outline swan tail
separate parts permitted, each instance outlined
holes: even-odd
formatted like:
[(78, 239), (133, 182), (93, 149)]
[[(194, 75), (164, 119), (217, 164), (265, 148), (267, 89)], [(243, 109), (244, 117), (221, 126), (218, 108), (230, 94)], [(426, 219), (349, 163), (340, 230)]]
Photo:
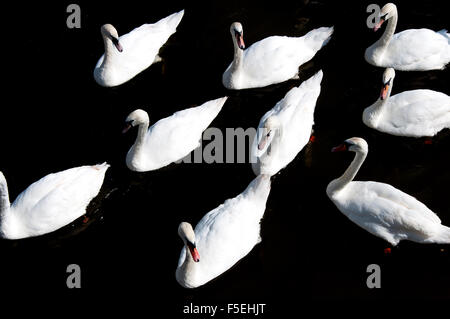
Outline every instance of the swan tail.
[(448, 41), (450, 45), (450, 33), (448, 33), (448, 30), (444, 29), (441, 30), (436, 33), (442, 34), (440, 35), (444, 36)]
[(165, 23), (169, 26), (174, 29), (176, 29), (184, 15), (184, 10), (181, 10), (181, 11), (174, 13), (160, 20), (158, 23)]
[(101, 164), (93, 165), (92, 168), (93, 168), (100, 171), (102, 170), (106, 171), (110, 166), (107, 162), (105, 162)]
[(430, 241), (434, 243), (443, 244), (450, 244), (450, 227), (449, 227), (442, 225), (441, 224), (441, 228), (437, 235), (432, 237)]
[(229, 97), (223, 97), (213, 100), (209, 101), (200, 106), (203, 107), (201, 108), (208, 112), (211, 116), (211, 121), (218, 115), (222, 108), (228, 98)]
[(329, 42), (334, 31), (334, 27), (321, 27), (308, 32), (304, 37), (306, 42), (314, 51), (318, 51), (319, 50)]

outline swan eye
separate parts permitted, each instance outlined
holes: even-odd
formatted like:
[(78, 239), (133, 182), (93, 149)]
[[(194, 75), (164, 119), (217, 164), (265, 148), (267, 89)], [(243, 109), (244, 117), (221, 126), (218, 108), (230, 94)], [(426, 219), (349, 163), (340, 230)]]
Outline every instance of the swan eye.
[(111, 41), (112, 39), (113, 44), (118, 45), (119, 41), (116, 37), (111, 36)]
[(386, 14), (385, 14), (382, 16), (380, 16), (380, 20), (381, 20), (385, 21), (388, 14), (387, 12)]
[(270, 130), (267, 134), (267, 135), (265, 136), (270, 137), (272, 131)]

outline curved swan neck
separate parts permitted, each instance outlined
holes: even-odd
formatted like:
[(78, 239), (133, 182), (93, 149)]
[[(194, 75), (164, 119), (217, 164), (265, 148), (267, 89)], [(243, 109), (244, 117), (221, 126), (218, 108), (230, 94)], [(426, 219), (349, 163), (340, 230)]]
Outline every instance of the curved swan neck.
[(393, 35), (394, 35), (398, 19), (398, 15), (396, 10), (392, 15), (392, 17), (388, 19), (386, 28), (382, 36), (378, 41), (380, 46), (386, 47), (389, 43), (391, 40)]
[(10, 205), (9, 194), (7, 184), (5, 179), (2, 174), (1, 172), (0, 175), (0, 222), (2, 219), (9, 210), (10, 209)]
[(240, 69), (242, 64), (243, 52), (245, 52), (241, 49), (239, 47), (236, 40), (233, 37), (234, 53), (234, 58), (231, 66), (231, 70), (234, 71)]
[(370, 112), (370, 116), (371, 120), (376, 122), (377, 123), (382, 114), (385, 109), (385, 107), (389, 98), (391, 94), (393, 83), (392, 84), (393, 80), (389, 86), (387, 94), (385, 99), (378, 98), (378, 99), (374, 104)]
[(357, 152), (352, 162), (342, 176), (332, 182), (332, 189), (329, 190), (333, 193), (335, 193), (343, 189), (348, 183), (352, 181), (358, 172), (365, 159), (367, 155), (367, 152)]
[(113, 53), (115, 49), (113, 44), (111, 40), (106, 36), (103, 36), (104, 48), (105, 51), (103, 60), (102, 65), (104, 65), (114, 57)]
[(138, 132), (136, 140), (133, 146), (134, 146), (135, 152), (139, 151), (142, 147), (143, 143), (144, 144), (148, 129), (149, 125), (148, 121), (143, 123), (141, 123), (138, 128)]
[(270, 158), (273, 156), (271, 155), (277, 154), (277, 151), (279, 147), (281, 144), (282, 131), (281, 127), (279, 127), (275, 129), (275, 134), (272, 140), (266, 149), (262, 156)]
[(185, 246), (186, 251), (185, 258), (182, 265), (178, 268), (176, 275), (178, 280), (186, 285), (188, 285), (189, 282), (193, 282), (195, 274), (196, 268), (196, 264), (190, 255), (189, 250), (187, 246)]

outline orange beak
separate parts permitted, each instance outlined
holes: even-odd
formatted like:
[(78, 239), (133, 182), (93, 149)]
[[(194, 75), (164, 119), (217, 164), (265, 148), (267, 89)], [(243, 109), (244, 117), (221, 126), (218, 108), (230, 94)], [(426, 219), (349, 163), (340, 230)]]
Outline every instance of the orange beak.
[(236, 39), (238, 47), (243, 50), (245, 49), (245, 44), (244, 42), (242, 33), (237, 33), (236, 31)]
[(380, 27), (381, 27), (385, 20), (384, 19), (380, 19), (378, 23), (375, 25), (373, 29), (375, 33)]
[(200, 260), (200, 256), (195, 246), (193, 245), (188, 245), (188, 247), (190, 251), (192, 257), (194, 261), (195, 262), (199, 262)]
[(385, 100), (387, 97), (388, 92), (389, 88), (389, 84), (387, 84), (383, 86), (381, 90), (380, 97), (381, 100)]
[(338, 146), (332, 148), (331, 152), (338, 152), (345, 151), (347, 150), (347, 146), (344, 144), (342, 144)]

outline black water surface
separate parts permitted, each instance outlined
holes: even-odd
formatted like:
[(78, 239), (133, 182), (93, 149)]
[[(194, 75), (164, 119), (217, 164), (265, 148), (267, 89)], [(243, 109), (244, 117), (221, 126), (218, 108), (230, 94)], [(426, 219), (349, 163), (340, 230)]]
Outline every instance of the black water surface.
[[(99, 299), (112, 301), (103, 307), (129, 306), (133, 300), (137, 309), (147, 309), (147, 313), (164, 312), (181, 319), (184, 305), (194, 304), (267, 303), (267, 318), (284, 310), (294, 314), (313, 300), (354, 298), (361, 299), (450, 298), (450, 245), (423, 245), (404, 241), (388, 255), (384, 253), (387, 243), (357, 227), (338, 211), (326, 196), (326, 185), (345, 170), (352, 158), (351, 154), (330, 154), (331, 147), (352, 136), (363, 136), (369, 143), (370, 153), (357, 178), (388, 183), (416, 197), (438, 214), (444, 224), (450, 225), (449, 192), (450, 130), (442, 131), (429, 145), (422, 139), (394, 137), (366, 128), (361, 120), (362, 110), (376, 100), (380, 89), (382, 70), (364, 62), (364, 50), (382, 34), (366, 28), (366, 7), (371, 1), (288, 1), (259, 2), (227, 0), (218, 2), (125, 1), (120, 4), (107, 1), (78, 1), (82, 14), (82, 29), (67, 29), (66, 22), (68, 1), (53, 4), (42, 2), (8, 4), (3, 7), (2, 35), (3, 49), (3, 101), (0, 111), (0, 133), (2, 144), (0, 167), (8, 181), (12, 200), (31, 183), (48, 174), (75, 166), (107, 162), (111, 164), (101, 193), (89, 208), (90, 222), (86, 225), (79, 221), (54, 233), (38, 238), (15, 241), (0, 241), (0, 288), (11, 295), (55, 293), (69, 301), (80, 296), (84, 304), (97, 304)], [(315, 143), (306, 147), (290, 165), (274, 178), (262, 227), (263, 242), (231, 270), (199, 289), (187, 290), (178, 285), (174, 275), (182, 243), (177, 234), (179, 221), (195, 223), (206, 213), (242, 191), (254, 177), (249, 164), (181, 164), (146, 173), (133, 173), (125, 167), (125, 156), (136, 135), (121, 135), (124, 119), (130, 111), (139, 108), (147, 109), (153, 122), (182, 109), (228, 94), (229, 100), (212, 125), (221, 129), (256, 127), (261, 116), (286, 94), (288, 90), (319, 70), (323, 70), (324, 76), (315, 114)], [(300, 69), (301, 80), (288, 82), (261, 89), (229, 92), (221, 84), (221, 75), (232, 59), (232, 44), (228, 28), (233, 21), (243, 22), (246, 46), (270, 35), (301, 36), (313, 28), (335, 25), (335, 32), (329, 44)], [(103, 23), (112, 23), (121, 35), (146, 22), (152, 22), (184, 8), (186, 12), (177, 32), (162, 49), (163, 64), (154, 65), (127, 83), (116, 88), (102, 88), (95, 83), (91, 72), (104, 49), (99, 30)], [(398, 30), (422, 27), (438, 30), (448, 27), (448, 15), (442, 8), (443, 1), (396, 1), (399, 12)], [(449, 71), (397, 72), (393, 93), (425, 87), (449, 94)], [(82, 271), (82, 290), (75, 291), (66, 288), (66, 266), (73, 263), (80, 264)], [(369, 290), (366, 285), (366, 267), (374, 262), (382, 268), (382, 289)]]

